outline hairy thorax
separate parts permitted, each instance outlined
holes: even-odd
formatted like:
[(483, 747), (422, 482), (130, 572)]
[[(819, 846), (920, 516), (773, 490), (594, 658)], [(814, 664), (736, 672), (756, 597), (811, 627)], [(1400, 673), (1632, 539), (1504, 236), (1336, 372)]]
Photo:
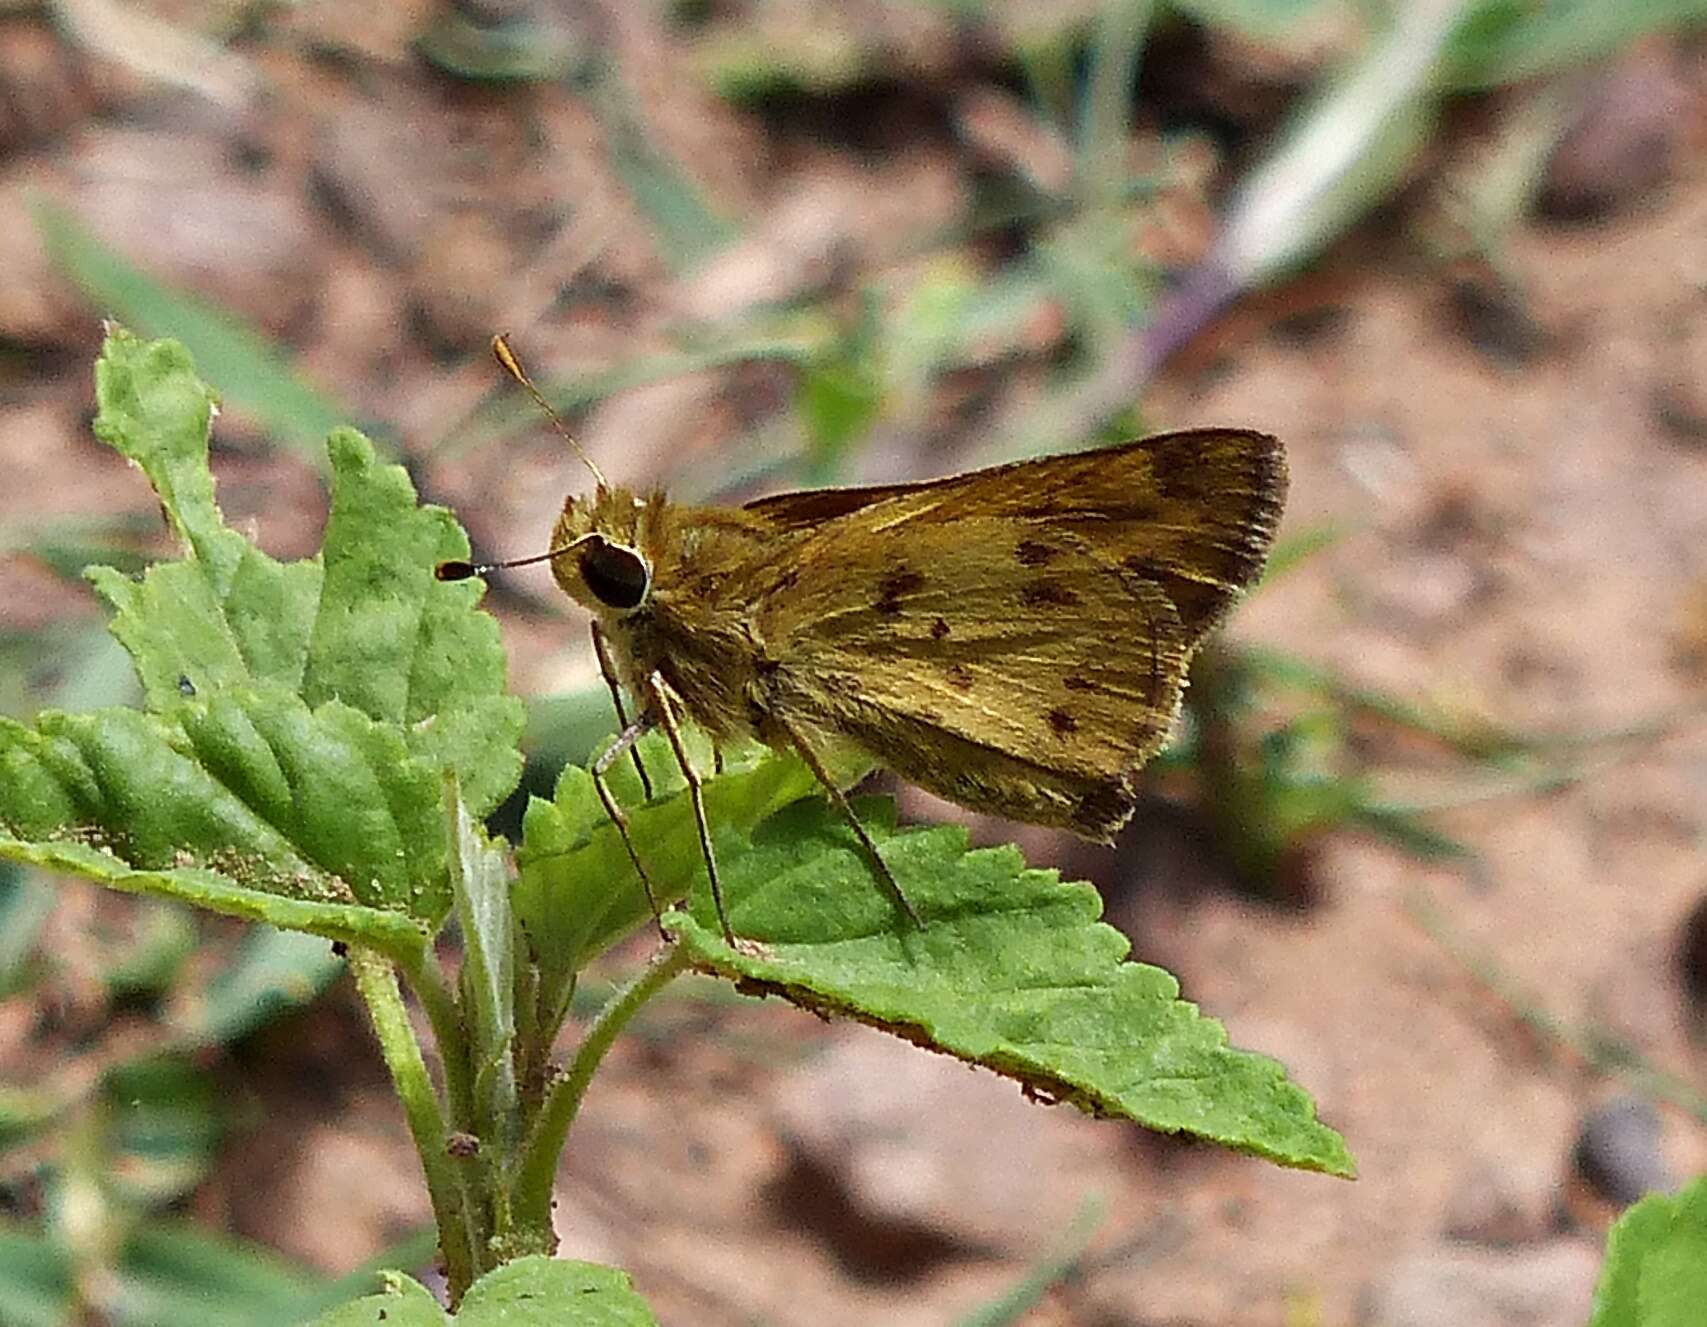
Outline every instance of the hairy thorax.
[[(659, 675), (693, 718), (718, 737), (748, 736), (762, 728), (767, 660), (754, 623), (754, 605), (765, 587), (762, 573), (776, 547), (776, 534), (734, 509), (680, 507), (656, 492), (642, 497), (627, 489), (609, 488), (567, 501), (552, 543), (567, 552), (553, 561), (554, 576), (571, 597), (595, 614), (613, 655), (623, 685), (640, 695), (648, 678)], [(637, 555), (644, 567), (646, 591), (637, 604), (616, 606), (601, 596), (597, 569), (587, 558), (601, 540)]]

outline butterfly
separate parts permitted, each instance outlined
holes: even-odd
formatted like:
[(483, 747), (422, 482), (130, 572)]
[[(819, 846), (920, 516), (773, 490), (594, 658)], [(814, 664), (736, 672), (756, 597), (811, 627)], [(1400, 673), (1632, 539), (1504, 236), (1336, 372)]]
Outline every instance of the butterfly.
[[(916, 483), (780, 493), (736, 507), (694, 506), (611, 484), (558, 424), (595, 479), (592, 493), (568, 497), (545, 554), (501, 564), (444, 563), (444, 579), (548, 559), (557, 584), (593, 616), (594, 644), (624, 730), (593, 766), (595, 784), (657, 912), (658, 902), (623, 813), (602, 777), (645, 731), (661, 726), (686, 779), (723, 938), (733, 945), (704, 804), (703, 781), (682, 740), (686, 718), (720, 741), (747, 737), (801, 757), (851, 828), (896, 908), (917, 924), (919, 915), (830, 771), (832, 754), (853, 749), (918, 786), (967, 808), (1108, 841), (1134, 812), (1136, 773), (1170, 738), (1193, 653), (1262, 570), (1283, 508), (1288, 477), (1281, 443), (1258, 430), (1196, 428), (1091, 451), (1048, 456)], [(501, 364), (551, 413), (501, 336), (493, 344)], [(637, 698), (640, 716), (628, 722), (621, 692)]]

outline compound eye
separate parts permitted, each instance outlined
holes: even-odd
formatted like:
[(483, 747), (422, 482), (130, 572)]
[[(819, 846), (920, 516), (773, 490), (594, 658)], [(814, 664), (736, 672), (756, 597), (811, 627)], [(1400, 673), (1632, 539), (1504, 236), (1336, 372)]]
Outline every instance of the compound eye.
[(611, 608), (625, 610), (636, 608), (645, 600), (650, 586), (650, 570), (644, 558), (634, 549), (610, 542), (599, 536), (592, 536), (579, 556), (579, 571), (589, 590), (602, 603)]

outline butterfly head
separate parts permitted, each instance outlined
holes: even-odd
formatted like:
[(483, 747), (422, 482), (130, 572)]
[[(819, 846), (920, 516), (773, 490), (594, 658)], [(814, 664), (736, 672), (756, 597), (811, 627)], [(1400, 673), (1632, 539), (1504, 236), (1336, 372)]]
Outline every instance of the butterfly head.
[(627, 489), (598, 486), (591, 495), (570, 497), (553, 532), (551, 567), (559, 586), (582, 606), (595, 613), (625, 615), (643, 608), (652, 592), (653, 564), (643, 549), (643, 529), (653, 500), (639, 498)]

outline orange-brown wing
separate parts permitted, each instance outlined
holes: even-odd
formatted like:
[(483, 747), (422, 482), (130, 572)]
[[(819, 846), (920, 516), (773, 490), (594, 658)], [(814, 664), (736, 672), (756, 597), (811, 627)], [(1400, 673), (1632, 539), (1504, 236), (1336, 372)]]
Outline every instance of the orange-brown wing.
[(1133, 774), (1166, 740), (1177, 713), (1185, 666), (1204, 632), (1262, 567), (1285, 484), (1278, 446), (1260, 434), (1193, 432), (1078, 456), (1047, 458), (915, 487), (848, 512), (794, 543), (784, 585), (761, 601), (755, 623), (768, 660), (770, 702), (795, 722), (856, 741), (910, 780), (970, 807), (1106, 838), (1131, 812)]
[[(1012, 518), (1041, 535), (1047, 526), (1073, 532), (1117, 553), (1125, 567), (1156, 583), (1176, 606), (1189, 632), (1202, 634), (1219, 620), (1239, 592), (1259, 575), (1281, 514), (1287, 483), (1283, 449), (1276, 438), (1251, 429), (1196, 429), (1164, 434), (1096, 451), (1038, 458), (920, 483), (863, 488), (808, 490), (762, 497), (741, 509), (789, 532), (812, 530), (822, 539), (859, 538), (868, 524), (887, 530), (959, 520), (969, 515)], [(1047, 560), (1052, 546), (1040, 537), (1027, 546), (1028, 558)]]

